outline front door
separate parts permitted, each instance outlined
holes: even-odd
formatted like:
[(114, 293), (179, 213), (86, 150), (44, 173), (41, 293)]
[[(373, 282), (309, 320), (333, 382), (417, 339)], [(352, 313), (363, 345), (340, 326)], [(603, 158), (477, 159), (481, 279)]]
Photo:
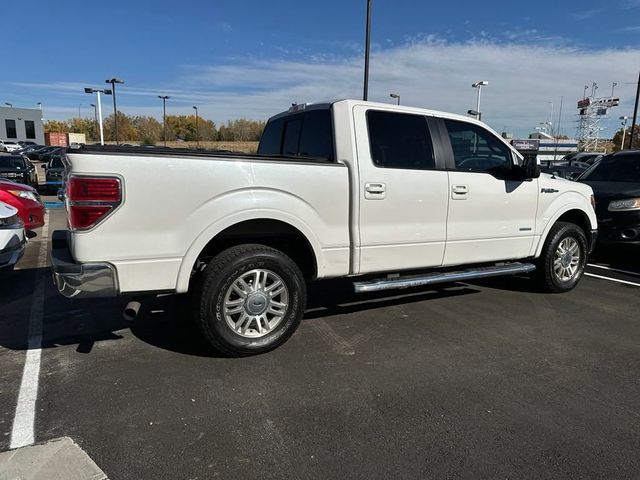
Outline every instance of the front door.
[(448, 160), (450, 190), (447, 229), (447, 242), (443, 265), (452, 265), (527, 258), (532, 246), (538, 202), (538, 180), (510, 180), (514, 175), (514, 157), (510, 148), (500, 139), (480, 125), (461, 121), (444, 120), (451, 145), (451, 156)]

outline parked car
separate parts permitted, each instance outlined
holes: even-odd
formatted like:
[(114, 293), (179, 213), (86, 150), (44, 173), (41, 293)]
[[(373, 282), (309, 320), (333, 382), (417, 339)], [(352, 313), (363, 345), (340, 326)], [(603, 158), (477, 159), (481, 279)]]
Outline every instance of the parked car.
[[(346, 100), (312, 105), (298, 105), (268, 120), (256, 155), (185, 150), (103, 147), (85, 147), (67, 152), (69, 169), (64, 193), (70, 230), (54, 232), (51, 256), (56, 284), (62, 294), (76, 298), (125, 294), (192, 293), (194, 319), (211, 346), (229, 356), (266, 352), (287, 341), (300, 322), (305, 308), (307, 280), (337, 277), (351, 277), (356, 292), (370, 292), (503, 275), (531, 273), (540, 288), (552, 293), (573, 290), (582, 276), (597, 227), (590, 186), (541, 174), (535, 159), (524, 159), (511, 145), (480, 121), (464, 116), (388, 104)], [(127, 311), (134, 312), (140, 305), (133, 303)], [(177, 192), (166, 202), (166, 192)]]
[(0, 178), (2, 178), (32, 186), (37, 186), (38, 182), (36, 171), (34, 166), (25, 155), (0, 155)]
[(41, 153), (44, 153), (52, 150), (59, 147), (43, 146), (33, 146), (35, 147), (30, 147), (26, 153), (26, 154), (30, 160), (38, 160)]
[(598, 239), (601, 244), (625, 245), (623, 244), (640, 245), (640, 151), (635, 151), (622, 151), (604, 157), (581, 176), (577, 181), (591, 186), (594, 191), (596, 203), (596, 212), (600, 229)]
[(10, 153), (19, 150), (21, 147), (18, 143), (11, 141), (4, 140), (2, 143), (5, 152), (9, 152)]
[(40, 227), (44, 225), (44, 218), (45, 208), (37, 191), (32, 187), (26, 185), (8, 181), (0, 180), (0, 201), (12, 206), (18, 210), (18, 214), (27, 230), (32, 230)]
[(19, 216), (17, 209), (0, 201), (0, 271), (12, 269), (24, 253), (26, 238), (24, 228)]
[(52, 148), (47, 150), (39, 153), (38, 156), (38, 160), (42, 162), (46, 162), (50, 161), (51, 157), (56, 154), (64, 153), (67, 149), (64, 147), (54, 147)]
[(37, 146), (37, 143), (33, 141), (18, 141), (17, 143), (23, 147), (36, 146)]
[(543, 162), (542, 167), (542, 172), (550, 174), (571, 180), (574, 180), (587, 170), (591, 166), (588, 164), (580, 161), (568, 160), (570, 161), (548, 162)]
[(63, 185), (63, 183), (65, 168), (62, 158), (62, 154), (57, 153), (52, 155), (50, 160), (47, 164), (43, 164), (42, 167), (45, 171), (46, 181), (45, 187), (46, 191), (56, 193)]
[(566, 162), (580, 162), (592, 165), (602, 158), (607, 153), (593, 152), (575, 152), (564, 156), (562, 160)]

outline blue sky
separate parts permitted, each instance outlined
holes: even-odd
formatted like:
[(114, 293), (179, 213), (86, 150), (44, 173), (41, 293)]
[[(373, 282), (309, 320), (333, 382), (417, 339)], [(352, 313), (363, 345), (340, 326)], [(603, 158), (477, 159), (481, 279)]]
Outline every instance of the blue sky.
[[(46, 118), (65, 118), (77, 115), (79, 104), (84, 117), (92, 114), (89, 104), (95, 100), (82, 92), (82, 86), (102, 86), (106, 78), (117, 76), (127, 81), (118, 92), (118, 108), (129, 114), (161, 115), (159, 94), (169, 94), (168, 111), (187, 114), (196, 103), (203, 115), (218, 122), (239, 117), (262, 119), (286, 108), (289, 103), (361, 96), (364, 0), (290, 1), (167, 0), (143, 1), (24, 0), (3, 5), (2, 45), (11, 47), (3, 57), (18, 67), (4, 68), (0, 80), (0, 101), (26, 107), (43, 102)], [(463, 1), (437, 2), (398, 0), (373, 0), (373, 49), (370, 97), (385, 102), (392, 90), (401, 94), (403, 103), (462, 113), (475, 105), (474, 80), (489, 80), (489, 85), (483, 92), (483, 116), (494, 128), (524, 134), (549, 117), (553, 101), (556, 123), (560, 100), (564, 96), (564, 133), (574, 134), (575, 104), (585, 85), (598, 81), (600, 94), (610, 93), (612, 81), (623, 103), (611, 116), (630, 114), (640, 60), (640, 0), (515, 2), (511, 1)], [(618, 121), (610, 120), (605, 134), (611, 134)], [(105, 114), (110, 112), (107, 98)]]

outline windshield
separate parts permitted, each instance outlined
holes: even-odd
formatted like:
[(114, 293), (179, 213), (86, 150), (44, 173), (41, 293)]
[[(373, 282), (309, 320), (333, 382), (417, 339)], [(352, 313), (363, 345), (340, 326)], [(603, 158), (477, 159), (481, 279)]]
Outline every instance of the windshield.
[(21, 157), (9, 156), (0, 156), (0, 168), (24, 168), (24, 161)]
[(628, 156), (620, 157), (610, 156), (604, 158), (584, 174), (581, 179), (591, 181), (624, 182), (640, 182), (640, 156)]

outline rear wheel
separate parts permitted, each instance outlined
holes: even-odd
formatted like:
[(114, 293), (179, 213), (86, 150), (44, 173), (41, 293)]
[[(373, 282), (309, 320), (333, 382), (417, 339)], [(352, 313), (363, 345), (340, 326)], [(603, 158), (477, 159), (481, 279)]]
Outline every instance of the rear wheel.
[(573, 289), (582, 277), (587, 262), (588, 252), (587, 241), (584, 231), (573, 223), (559, 222), (554, 225), (549, 233), (537, 266), (536, 275), (539, 284), (543, 290), (555, 293), (565, 292)]
[(230, 356), (240, 356), (262, 353), (273, 349), (284, 343), (294, 332), (300, 323), (304, 311), (306, 298), (306, 288), (302, 272), (291, 259), (280, 251), (261, 245), (250, 244), (233, 247), (222, 252), (211, 260), (197, 283), (193, 298), (196, 322), (207, 340), (218, 352)]

